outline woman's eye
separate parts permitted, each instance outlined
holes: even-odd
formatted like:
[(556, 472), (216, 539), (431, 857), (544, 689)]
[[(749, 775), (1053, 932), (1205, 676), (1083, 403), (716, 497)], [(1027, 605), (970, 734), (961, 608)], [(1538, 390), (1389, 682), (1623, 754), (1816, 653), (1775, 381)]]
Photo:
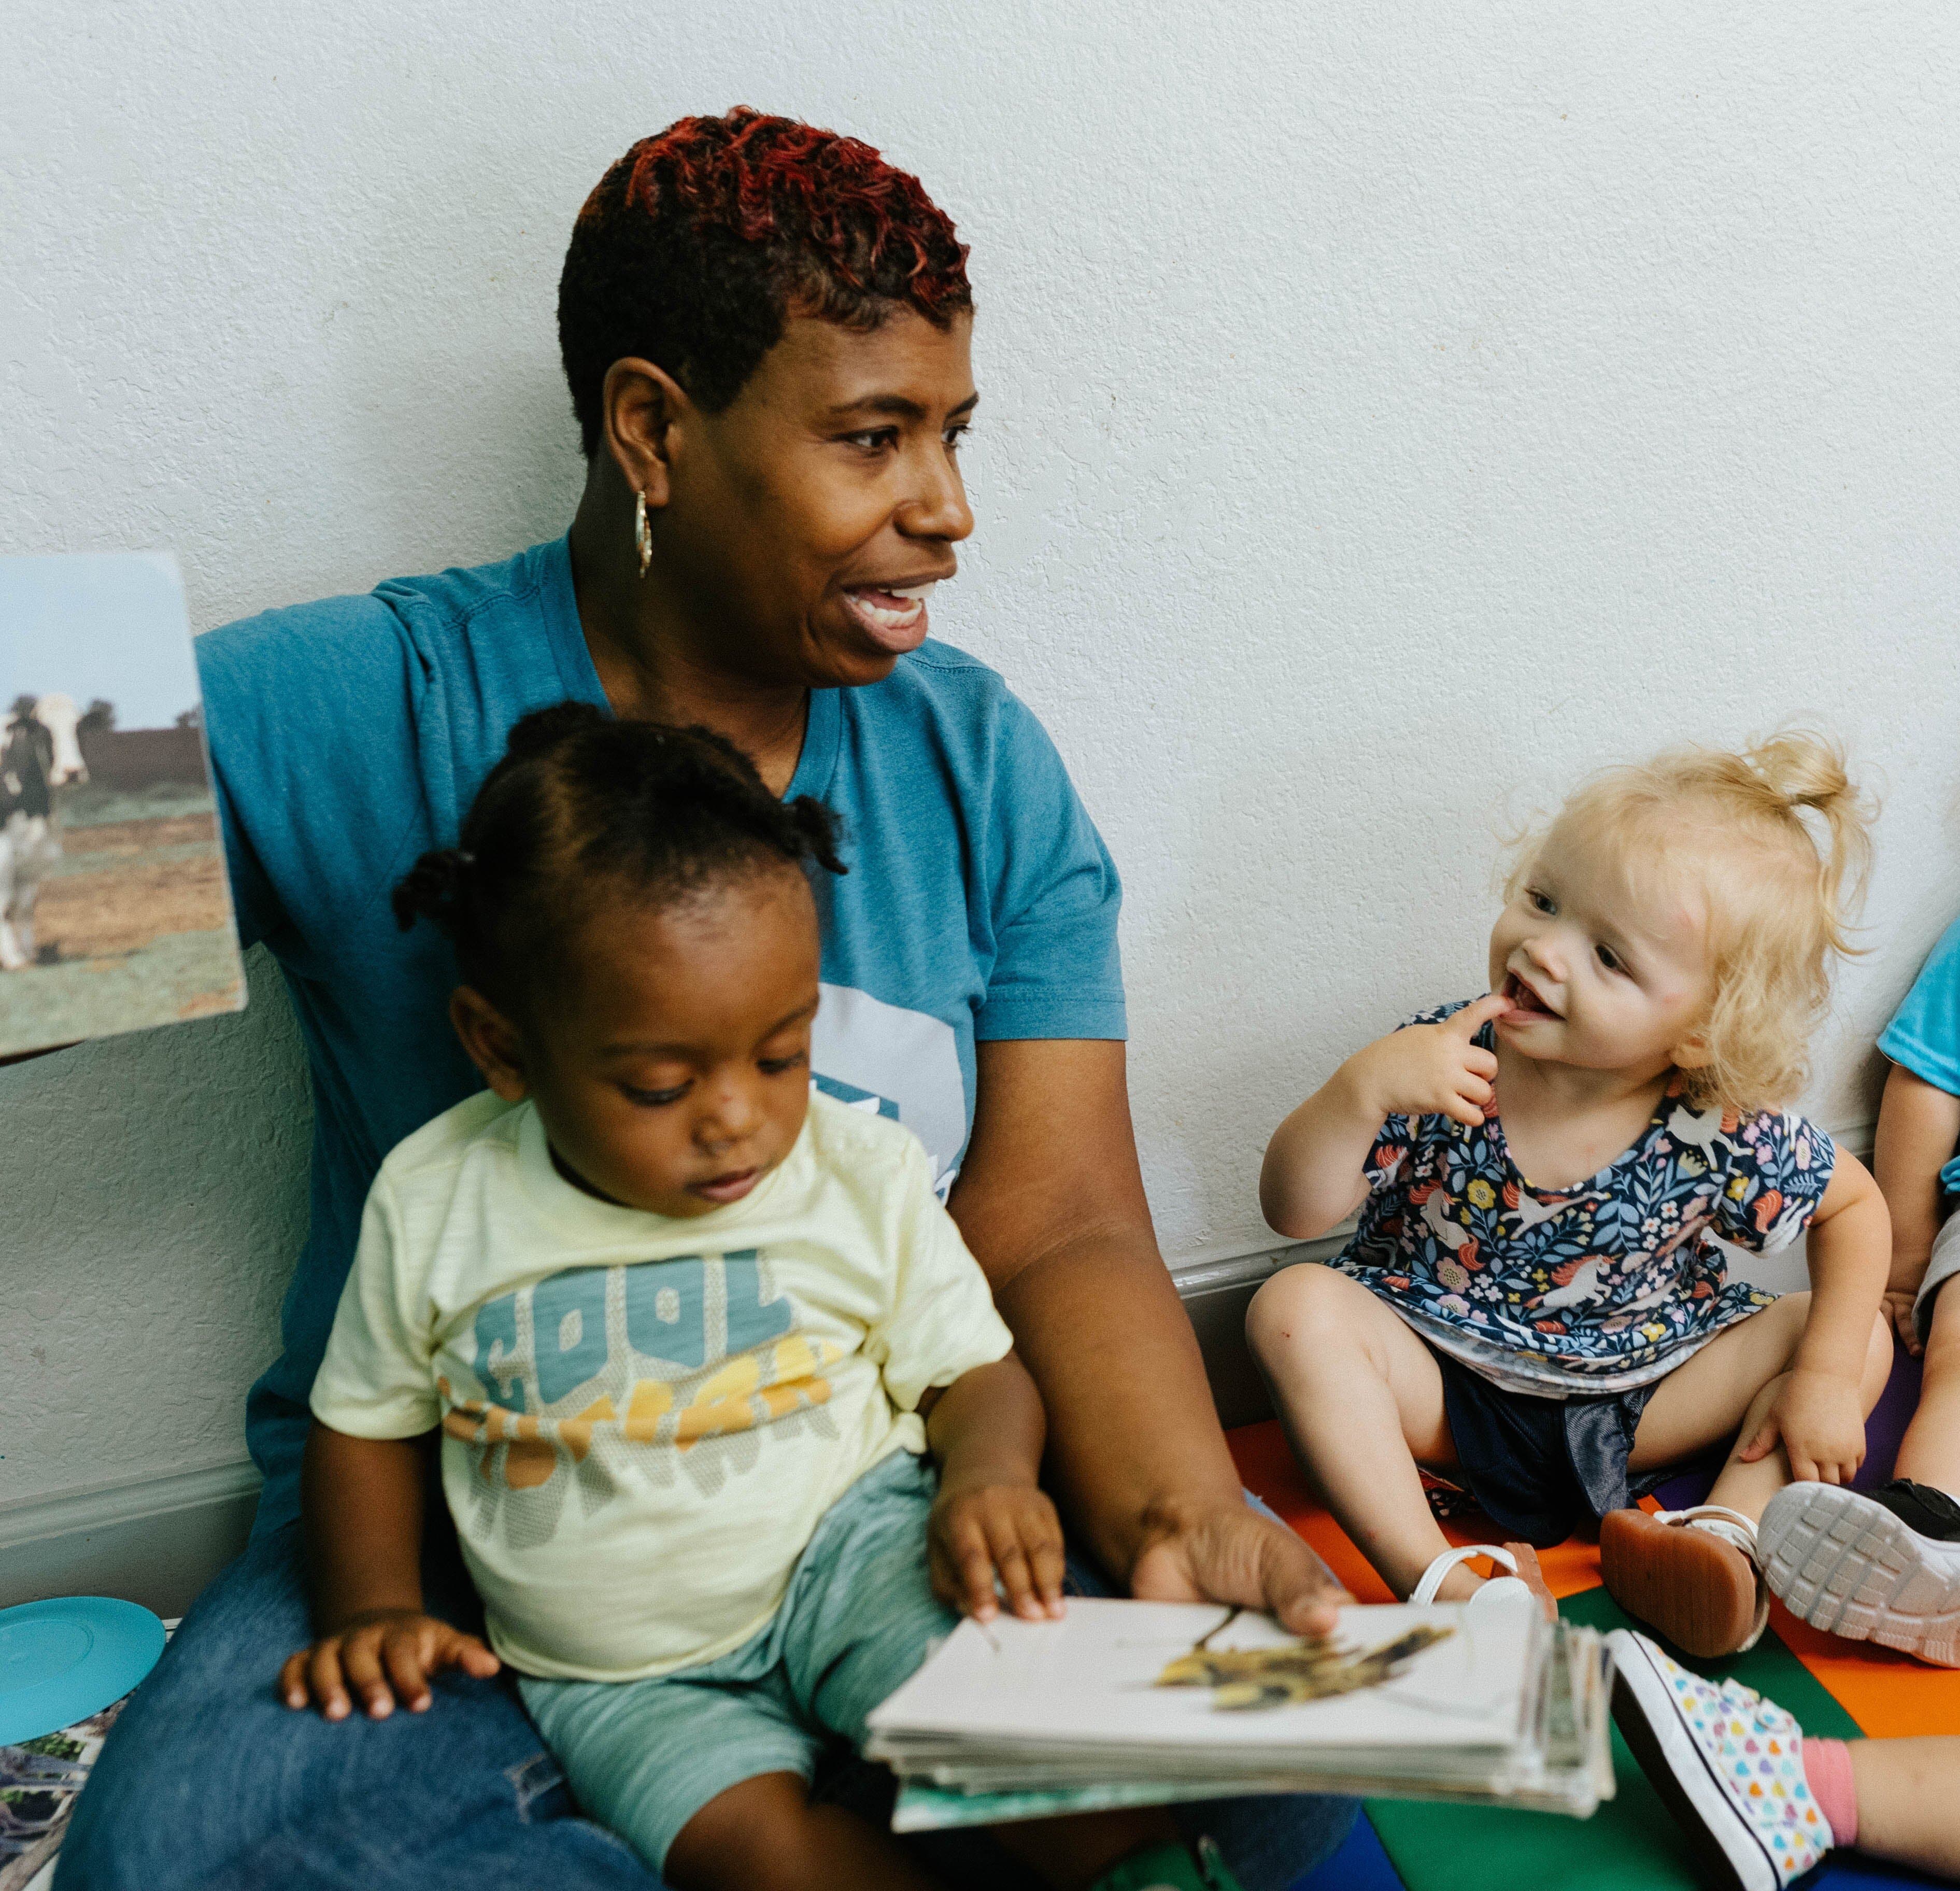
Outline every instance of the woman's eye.
[(644, 1107), (659, 1107), (679, 1102), (687, 1093), (689, 1085), (683, 1084), (660, 1089), (648, 1089), (624, 1084), (619, 1086), (622, 1094), (634, 1106)]
[(867, 452), (877, 452), (884, 450), (896, 444), (898, 430), (891, 427), (854, 433), (843, 436), (845, 444)]
[(963, 423), (948, 428), (943, 435), (943, 444), (950, 451), (957, 452), (970, 431), (970, 425)]

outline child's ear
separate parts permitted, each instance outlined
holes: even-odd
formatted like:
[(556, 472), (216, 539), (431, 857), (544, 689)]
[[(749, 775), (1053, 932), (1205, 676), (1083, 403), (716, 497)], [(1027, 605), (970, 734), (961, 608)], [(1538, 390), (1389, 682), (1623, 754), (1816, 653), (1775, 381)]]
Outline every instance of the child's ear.
[(520, 1102), (528, 1094), (528, 1081), (523, 1070), (519, 1033), (507, 1017), (476, 990), (464, 985), (453, 991), (449, 1007), (451, 1023), (467, 1054), (481, 1071), (492, 1091), (506, 1102)]
[(1706, 1068), (1712, 1061), (1713, 1054), (1707, 1042), (1705, 1030), (1696, 1030), (1678, 1043), (1671, 1052), (1672, 1061), (1677, 1068), (1689, 1070)]

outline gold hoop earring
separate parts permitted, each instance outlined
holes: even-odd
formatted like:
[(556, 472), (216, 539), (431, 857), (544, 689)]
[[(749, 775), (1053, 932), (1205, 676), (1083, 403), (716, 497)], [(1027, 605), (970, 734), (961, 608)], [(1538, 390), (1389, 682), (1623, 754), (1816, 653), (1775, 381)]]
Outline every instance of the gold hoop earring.
[(650, 567), (653, 549), (644, 490), (637, 492), (635, 520), (635, 541), (638, 554), (639, 576), (644, 580)]

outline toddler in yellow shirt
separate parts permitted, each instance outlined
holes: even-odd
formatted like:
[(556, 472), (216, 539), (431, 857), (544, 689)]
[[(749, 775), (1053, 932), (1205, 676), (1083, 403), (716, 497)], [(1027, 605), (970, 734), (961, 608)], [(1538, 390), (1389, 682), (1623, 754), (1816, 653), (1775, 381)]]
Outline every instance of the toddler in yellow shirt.
[[(840, 871), (829, 811), (811, 798), (780, 803), (737, 750), (707, 731), (624, 722), (571, 703), (525, 718), (450, 849), (424, 855), (394, 893), (399, 918), (431, 918), (454, 942), (460, 974), (451, 1020), (488, 1087), (409, 1136), (381, 1164), (313, 1401), (304, 1502), (318, 1639), (282, 1670), (283, 1698), (336, 1718), (430, 1706), (429, 1676), (449, 1666), (482, 1676), (507, 1665), (579, 1801), (680, 1891), (773, 1885), (921, 1886), (930, 1882), (887, 1834), (807, 1791), (826, 1749), (861, 1744), (866, 1717), (965, 1612), (1061, 1612), (1062, 1533), (1036, 1479), (1045, 1437), (1041, 1402), (909, 1131), (811, 1090), (809, 1048), (819, 995), (819, 931), (808, 871)], [(1000, 1842), (1052, 1885), (1198, 1890), (1232, 1882), (1214, 1854), (1194, 1858), (1164, 1813), (1097, 1814), (999, 1829)], [(463, 1555), (484, 1602), (488, 1643), (425, 1612), (418, 1574), (424, 1441), (433, 1434)]]

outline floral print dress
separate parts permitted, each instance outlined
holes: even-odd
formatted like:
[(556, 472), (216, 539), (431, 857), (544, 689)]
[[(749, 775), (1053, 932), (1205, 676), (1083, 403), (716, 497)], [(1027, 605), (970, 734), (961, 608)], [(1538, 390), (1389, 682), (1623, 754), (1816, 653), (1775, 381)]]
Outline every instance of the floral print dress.
[[(1588, 1181), (1557, 1192), (1535, 1189), (1510, 1159), (1495, 1102), (1474, 1128), (1438, 1114), (1386, 1119), (1365, 1163), (1370, 1189), (1354, 1237), (1332, 1263), (1380, 1294), (1425, 1339), (1503, 1387), (1556, 1397), (1615, 1394), (1657, 1380), (1723, 1329), (1771, 1304), (1777, 1296), (1728, 1279), (1720, 1240), (1760, 1253), (1785, 1247), (1811, 1221), (1834, 1170), (1835, 1147), (1827, 1133), (1800, 1117), (1774, 1111), (1747, 1116), (1691, 1109), (1681, 1097), (1678, 1075), (1634, 1144)], [(1408, 1023), (1437, 1023), (1462, 1008), (1458, 1002), (1422, 1013)], [(1475, 1042), (1494, 1050), (1494, 1032), (1486, 1024)]]

